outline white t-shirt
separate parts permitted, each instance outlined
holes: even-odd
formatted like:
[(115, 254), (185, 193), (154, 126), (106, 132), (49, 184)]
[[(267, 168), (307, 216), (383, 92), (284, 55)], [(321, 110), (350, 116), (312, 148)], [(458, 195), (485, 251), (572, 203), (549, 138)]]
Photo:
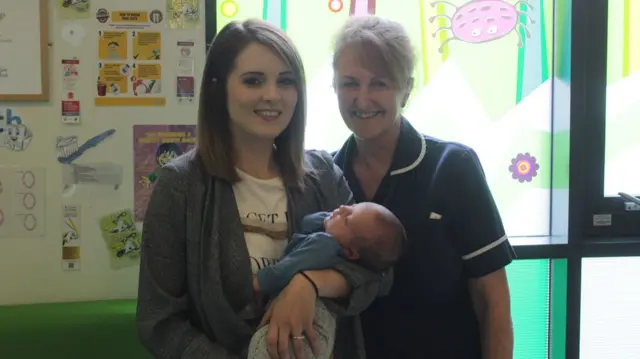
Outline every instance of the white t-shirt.
[(280, 178), (264, 180), (253, 177), (237, 169), (241, 181), (234, 184), (233, 188), (240, 217), (244, 228), (245, 238), (252, 264), (252, 271), (255, 276), (258, 270), (275, 263), (280, 259), (288, 242), (287, 237), (287, 198), (284, 185)]

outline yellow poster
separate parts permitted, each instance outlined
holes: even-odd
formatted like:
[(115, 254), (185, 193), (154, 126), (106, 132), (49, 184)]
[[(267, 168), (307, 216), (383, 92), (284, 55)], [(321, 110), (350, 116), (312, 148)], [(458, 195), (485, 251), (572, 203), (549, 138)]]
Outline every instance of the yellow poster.
[(127, 31), (105, 31), (101, 30), (98, 32), (99, 36), (98, 46), (99, 52), (99, 60), (122, 61), (126, 61), (128, 57), (127, 50), (128, 48)]
[(131, 77), (132, 87), (133, 96), (156, 96), (161, 93), (161, 64), (147, 64), (135, 63), (133, 70), (133, 76)]
[(99, 63), (99, 72), (97, 94), (98, 97), (114, 96), (119, 96), (128, 93), (128, 81), (131, 68), (128, 64), (116, 63)]
[(98, 43), (99, 59), (99, 72), (97, 78), (97, 92), (94, 98), (95, 106), (163, 106), (167, 103), (162, 91), (162, 33), (153, 27), (162, 20), (162, 14), (155, 10), (150, 13), (143, 11), (113, 11), (109, 13), (105, 10), (106, 18), (100, 23), (105, 23), (109, 18), (110, 24), (99, 31)]
[(133, 60), (138, 61), (161, 60), (161, 32), (132, 31), (133, 45)]

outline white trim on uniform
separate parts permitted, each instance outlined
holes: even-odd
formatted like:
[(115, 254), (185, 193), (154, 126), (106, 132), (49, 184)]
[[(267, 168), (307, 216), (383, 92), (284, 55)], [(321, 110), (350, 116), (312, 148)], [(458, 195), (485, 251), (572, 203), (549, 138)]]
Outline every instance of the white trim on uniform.
[(424, 137), (425, 136), (419, 135), (421, 142), (421, 151), (417, 159), (410, 165), (406, 167), (392, 171), (390, 173), (391, 177), (392, 176), (404, 173), (410, 171), (418, 166), (420, 163), (424, 158), (426, 154), (426, 141)]
[(474, 258), (484, 253), (489, 251), (504, 242), (508, 239), (507, 235), (506, 234), (502, 236), (502, 237), (495, 241), (473, 252), (463, 256), (462, 257), (463, 260), (469, 260)]

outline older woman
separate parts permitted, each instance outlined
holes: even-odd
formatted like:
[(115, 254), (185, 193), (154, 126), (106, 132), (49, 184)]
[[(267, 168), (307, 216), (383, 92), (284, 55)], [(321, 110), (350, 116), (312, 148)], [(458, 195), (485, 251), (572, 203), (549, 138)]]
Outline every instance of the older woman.
[(464, 145), (421, 135), (400, 112), (407, 103), (413, 83), (414, 55), (410, 40), (399, 23), (373, 16), (353, 17), (340, 32), (336, 43), (334, 59), (335, 86), (341, 114), (345, 123), (353, 134), (333, 158), (343, 170), (357, 202), (371, 201), (384, 205), (398, 216), (406, 229), (409, 243), (406, 253), (395, 266), (394, 285), (389, 295), (378, 299), (361, 315), (368, 359), (389, 358), (512, 359), (513, 345), (509, 291), (504, 267), (510, 263), (514, 255), (476, 153)]

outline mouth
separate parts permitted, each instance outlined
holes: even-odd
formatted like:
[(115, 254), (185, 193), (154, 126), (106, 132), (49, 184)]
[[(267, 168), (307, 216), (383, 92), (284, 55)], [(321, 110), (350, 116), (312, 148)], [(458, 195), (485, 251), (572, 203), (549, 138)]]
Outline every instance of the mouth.
[(353, 111), (351, 112), (352, 116), (353, 116), (364, 120), (369, 119), (382, 114), (384, 112), (382, 111)]
[(280, 116), (282, 112), (277, 110), (255, 110), (254, 113), (264, 120), (267, 121), (273, 121), (277, 120)]

